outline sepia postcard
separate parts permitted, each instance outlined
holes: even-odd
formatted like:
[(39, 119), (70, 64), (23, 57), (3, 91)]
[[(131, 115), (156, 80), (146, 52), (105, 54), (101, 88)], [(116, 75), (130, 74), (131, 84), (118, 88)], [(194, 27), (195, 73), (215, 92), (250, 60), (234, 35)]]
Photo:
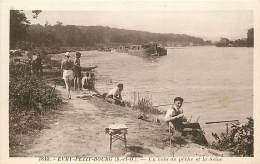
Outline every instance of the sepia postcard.
[(260, 43), (259, 38), (260, 0), (255, 0), (210, 0), (176, 0), (172, 1), (150, 0), (110, 0), (106, 1), (100, 0), (57, 0), (53, 1), (31, 0), (22, 2), (14, 0), (8, 1), (2, 0), (1, 5), (1, 83), (1, 138), (0, 163), (148, 163), (257, 163), (259, 152), (258, 138), (259, 100), (259, 55)]

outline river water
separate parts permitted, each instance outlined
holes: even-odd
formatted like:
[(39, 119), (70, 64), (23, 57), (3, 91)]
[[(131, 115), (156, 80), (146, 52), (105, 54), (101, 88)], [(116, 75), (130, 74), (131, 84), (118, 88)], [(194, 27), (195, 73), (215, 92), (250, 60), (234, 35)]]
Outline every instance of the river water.
[[(99, 66), (96, 70), (96, 89), (102, 92), (106, 92), (121, 81), (124, 85), (123, 97), (128, 100), (133, 101), (133, 92), (139, 92), (140, 97), (148, 96), (151, 98), (154, 105), (158, 105), (172, 103), (175, 96), (180, 96), (184, 98), (183, 108), (186, 115), (194, 121), (199, 117), (199, 121), (205, 129), (210, 128), (217, 125), (205, 125), (204, 123), (210, 121), (231, 120), (233, 119), (244, 120), (248, 117), (253, 115), (253, 48), (241, 48), (229, 47), (221, 48), (210, 46), (208, 47), (189, 47), (168, 49), (168, 55), (156, 58), (147, 58), (129, 55), (122, 53), (110, 52), (88, 51), (82, 52), (81, 65), (86, 66), (91, 64)], [(164, 106), (160, 108), (165, 111), (170, 106)]]

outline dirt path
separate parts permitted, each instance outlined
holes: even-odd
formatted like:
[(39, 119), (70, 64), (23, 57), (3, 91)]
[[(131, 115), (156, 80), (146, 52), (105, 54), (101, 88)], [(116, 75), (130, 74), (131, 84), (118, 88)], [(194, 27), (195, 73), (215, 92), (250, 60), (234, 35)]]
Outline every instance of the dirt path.
[[(57, 156), (62, 155), (79, 156), (83, 155), (88, 156), (121, 156), (125, 155), (146, 156), (191, 156), (200, 155), (212, 156), (212, 154), (205, 148), (199, 145), (190, 143), (182, 146), (183, 147), (177, 146), (171, 149), (163, 143), (163, 139), (167, 137), (167, 131), (159, 125), (152, 123), (138, 120), (134, 112), (126, 108), (119, 107), (115, 105), (106, 103), (102, 99), (92, 98), (88, 100), (84, 100), (75, 97), (76, 92), (72, 96), (72, 100), (69, 100), (67, 104), (62, 105), (62, 109), (57, 113), (55, 119), (49, 121), (49, 128), (42, 130), (38, 136), (34, 140), (20, 155), (23, 156)], [(109, 152), (109, 135), (105, 134), (104, 130), (108, 125), (115, 123), (123, 123), (129, 128), (127, 138), (127, 152), (124, 148), (124, 144), (120, 141), (113, 142), (112, 152)], [(63, 97), (65, 97), (65, 90), (61, 87), (57, 87)]]

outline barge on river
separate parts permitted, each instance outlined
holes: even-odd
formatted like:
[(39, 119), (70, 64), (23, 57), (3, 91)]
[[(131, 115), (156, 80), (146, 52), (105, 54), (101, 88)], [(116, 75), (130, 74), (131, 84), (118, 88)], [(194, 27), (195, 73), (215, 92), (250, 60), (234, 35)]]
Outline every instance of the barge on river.
[(129, 55), (144, 56), (163, 56), (167, 55), (167, 49), (161, 45), (160, 45), (156, 43), (147, 43), (149, 44), (138, 45), (122, 46), (117, 49), (117, 52), (126, 53), (131, 54)]

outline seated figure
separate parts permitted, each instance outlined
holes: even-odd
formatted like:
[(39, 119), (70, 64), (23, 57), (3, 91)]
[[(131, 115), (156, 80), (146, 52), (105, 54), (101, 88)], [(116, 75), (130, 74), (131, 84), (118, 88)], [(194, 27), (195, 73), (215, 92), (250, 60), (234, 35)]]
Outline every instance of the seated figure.
[(166, 123), (168, 123), (171, 128), (171, 130), (181, 132), (183, 127), (183, 122), (185, 122), (188, 120), (184, 117), (183, 110), (182, 111), (181, 107), (183, 103), (183, 98), (179, 97), (176, 97), (174, 100), (174, 104), (168, 109), (166, 113), (165, 118)]
[(96, 95), (100, 95), (100, 94), (95, 88), (95, 74), (93, 73), (84, 72), (83, 74), (82, 83), (82, 87), (83, 89), (87, 89), (88, 91), (92, 91), (96, 93)]
[(110, 102), (115, 103), (115, 104), (124, 106), (124, 103), (122, 99), (121, 93), (123, 90), (123, 84), (121, 83), (117, 85), (118, 86), (109, 91), (107, 95), (106, 96), (108, 102)]
[(89, 73), (87, 72), (83, 72), (82, 85), (83, 90), (84, 89), (88, 89), (89, 87)]

